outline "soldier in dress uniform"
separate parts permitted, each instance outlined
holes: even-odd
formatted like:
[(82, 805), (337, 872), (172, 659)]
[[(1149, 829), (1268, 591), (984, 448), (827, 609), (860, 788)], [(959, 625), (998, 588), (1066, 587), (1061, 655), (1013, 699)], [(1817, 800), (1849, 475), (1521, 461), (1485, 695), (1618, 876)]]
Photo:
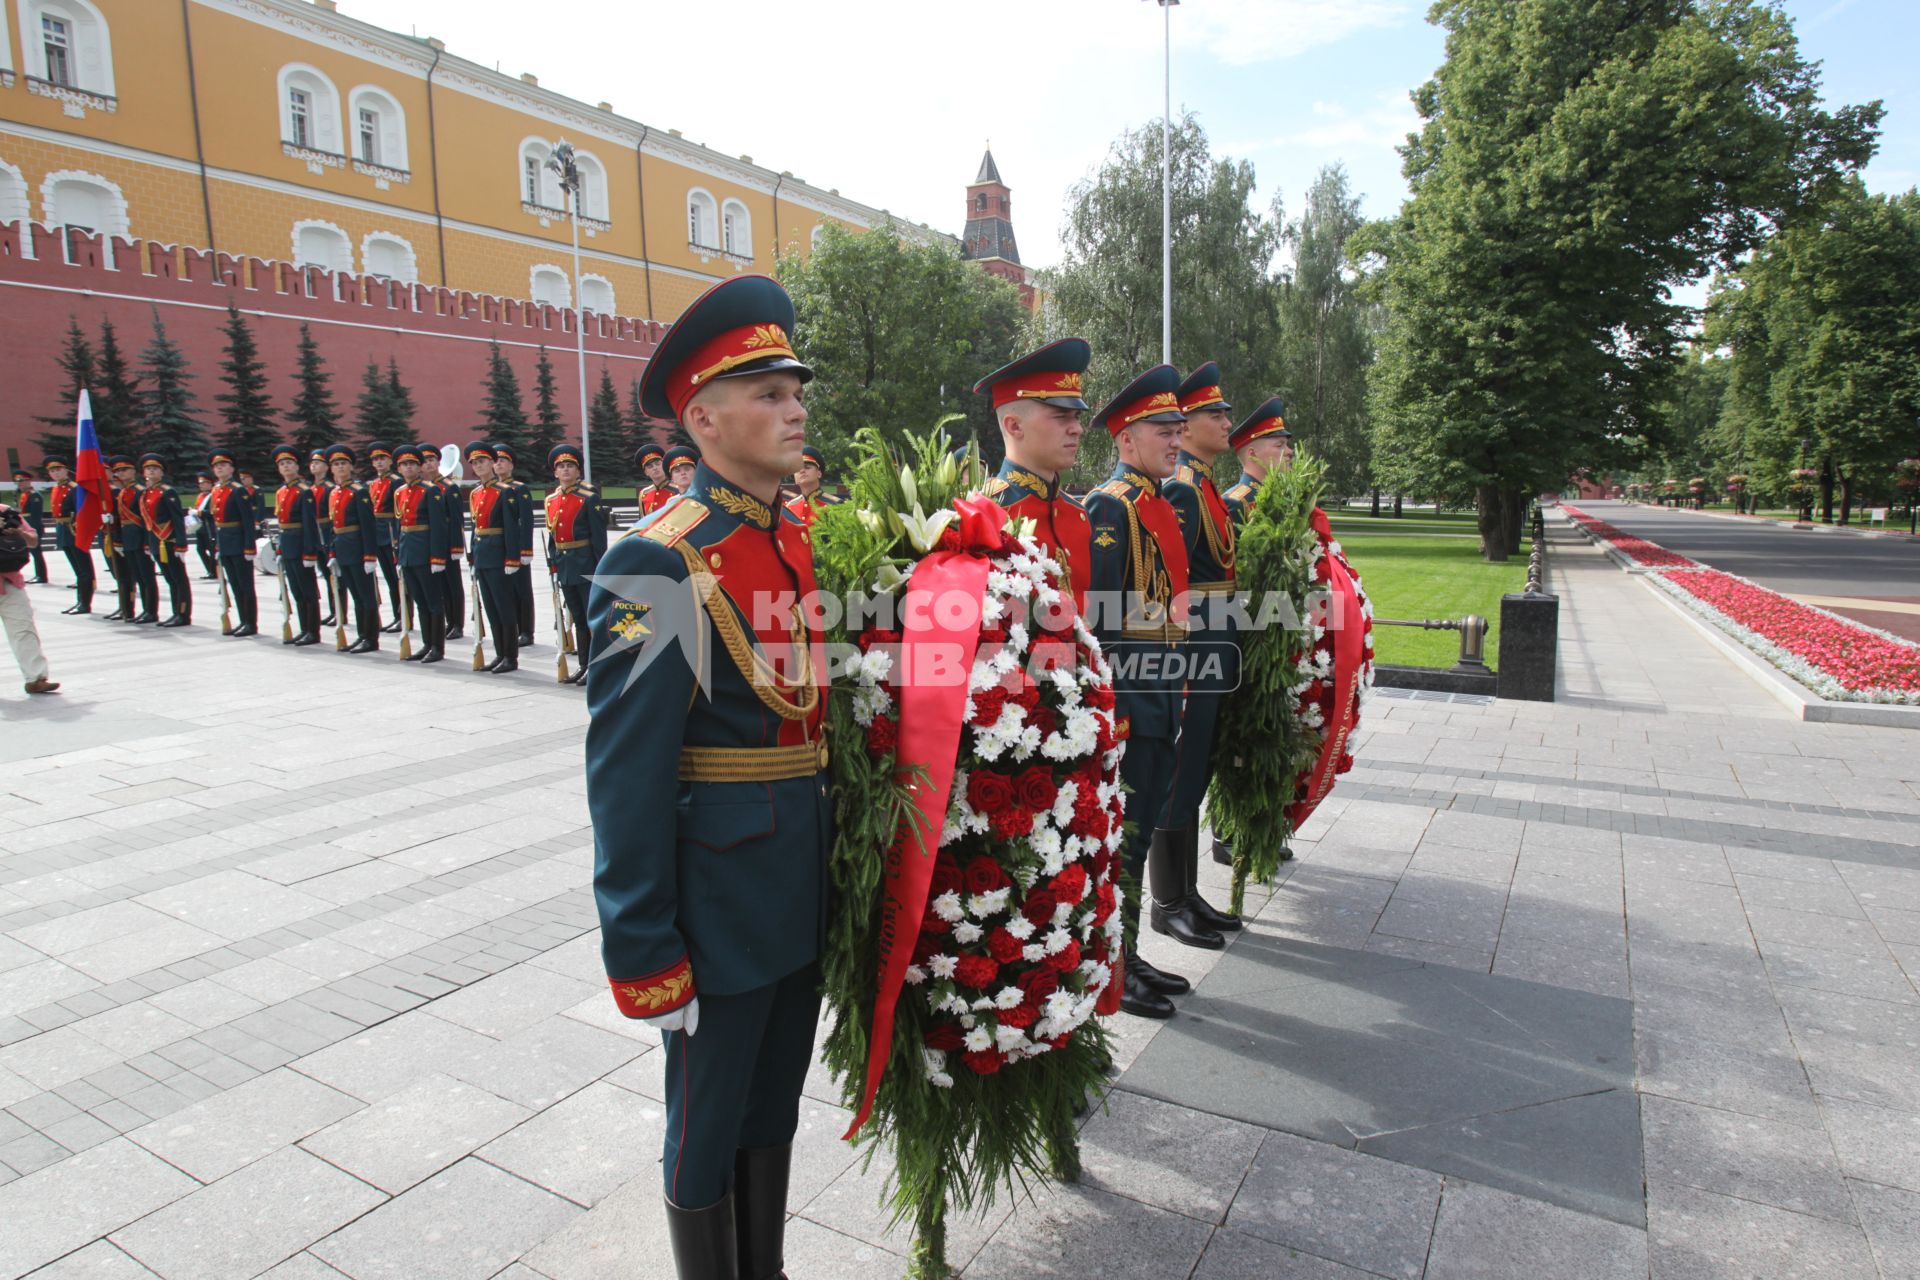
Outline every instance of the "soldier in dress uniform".
[[(21, 515), (26, 526), (34, 531), (37, 538), (41, 538), (45, 528), (45, 507), (43, 498), (35, 487), (33, 474), (25, 469), (16, 469), (13, 475), (16, 486), (15, 508)], [(44, 551), (39, 540), (29, 551), (34, 576), (29, 581), (36, 584), (44, 584), (48, 581)]]
[(824, 455), (816, 446), (808, 445), (804, 448), (802, 462), (794, 474), (794, 482), (799, 492), (783, 505), (803, 523), (810, 524), (817, 509), (824, 506), (840, 504), (841, 499), (825, 491), (822, 486), (825, 467)]
[(333, 625), (339, 610), (345, 603), (338, 599), (333, 579), (328, 570), (333, 535), (331, 511), (331, 470), (326, 447), (311, 450), (308, 457), (308, 469), (311, 482), (309, 488), (313, 499), (322, 550), (317, 572), (324, 590), (325, 610), (321, 620), (321, 626)]
[(283, 643), (302, 647), (318, 644), (321, 621), (318, 590), (314, 575), (323, 555), (312, 490), (301, 474), (301, 452), (292, 446), (281, 446), (274, 451), (273, 460), (283, 480), (275, 498), (275, 516), (279, 527), (275, 546), (282, 575), (298, 621), (294, 634), (283, 639)]
[(673, 497), (685, 493), (692, 483), (700, 456), (698, 450), (682, 445), (666, 450), (665, 463), (669, 479), (670, 493)]
[(242, 638), (258, 634), (258, 606), (254, 567), (257, 533), (257, 515), (253, 500), (236, 480), (233, 454), (216, 450), (209, 459), (215, 483), (207, 495), (202, 527), (212, 530), (220, 575), (240, 622), (230, 634)]
[(375, 554), (386, 585), (387, 599), (394, 617), (381, 630), (386, 633), (398, 633), (405, 624), (401, 601), (396, 558), (397, 526), (392, 504), (392, 494), (402, 481), (394, 470), (393, 450), (389, 444), (375, 441), (368, 445), (368, 458), (375, 474), (366, 487), (374, 513), (375, 535)]
[[(814, 588), (809, 532), (775, 504), (782, 479), (799, 465), (806, 421), (801, 386), (812, 377), (791, 348), (792, 303), (780, 285), (763, 276), (737, 276), (712, 288), (685, 311), (654, 352), (640, 389), (648, 413), (680, 419), (704, 453), (687, 493), (609, 548), (588, 601), (594, 649), (588, 679), (587, 793), (596, 837), (595, 883), (606, 967), (620, 1012), (658, 1024), (664, 1034), (667, 1122), (662, 1166), (670, 1236), (681, 1280), (780, 1276), (790, 1149), (819, 1010), (819, 959), (828, 910), (826, 859), (833, 829), (821, 734), (826, 672), (811, 650), (819, 635), (754, 606), (780, 596), (805, 598)], [(691, 649), (710, 654), (709, 678), (696, 685)], [(696, 606), (691, 582), (713, 584)], [(609, 589), (619, 579), (660, 585)]]
[(1228, 450), (1232, 423), (1217, 363), (1207, 361), (1182, 382), (1177, 392), (1186, 419), (1175, 475), (1162, 489), (1179, 518), (1189, 565), (1191, 661), (1173, 786), (1166, 812), (1160, 816), (1149, 853), (1152, 928), (1187, 945), (1210, 949), (1224, 947), (1224, 933), (1241, 928), (1239, 916), (1214, 908), (1201, 897), (1197, 884), (1200, 811), (1211, 779), (1219, 713), (1224, 698), (1239, 684), (1238, 648), (1228, 613), (1234, 590), (1235, 529), (1213, 477), (1214, 462)]
[(1229, 442), (1242, 467), (1242, 478), (1222, 495), (1234, 525), (1243, 524), (1264, 478), (1271, 471), (1285, 469), (1292, 456), (1292, 437), (1284, 419), (1285, 405), (1279, 396), (1267, 400), (1233, 431)]
[(146, 484), (140, 495), (141, 512), (148, 532), (148, 546), (169, 588), (171, 614), (157, 625), (164, 628), (184, 627), (191, 624), (192, 592), (185, 558), (188, 545), (185, 529), (184, 509), (175, 490), (165, 482), (165, 460), (159, 453), (148, 452), (140, 458)]
[(90, 614), (95, 585), (95, 570), (90, 547), (77, 547), (74, 536), (74, 522), (77, 510), (79, 489), (70, 479), (70, 462), (63, 456), (50, 456), (42, 463), (52, 484), (47, 497), (49, 518), (54, 526), (56, 547), (64, 553), (75, 575), (75, 604), (61, 612), (69, 615)]
[[(142, 508), (142, 487), (136, 477), (134, 459), (125, 455), (116, 455), (109, 464), (114, 484), (114, 549), (121, 563), (120, 588), (121, 607), (114, 617), (138, 624), (157, 622), (157, 585)], [(135, 592), (138, 596), (139, 612), (135, 612)]]
[(429, 664), (443, 660), (447, 628), (444, 595), (437, 582), (448, 575), (448, 539), (446, 508), (437, 491), (422, 481), (424, 456), (432, 450), (417, 445), (402, 445), (394, 454), (403, 482), (394, 492), (394, 508), (397, 525), (396, 555), (421, 629), (422, 648), (409, 655), (407, 660)]
[(198, 471), (196, 475), (197, 491), (192, 506), (197, 523), (194, 535), (194, 549), (202, 564), (204, 580), (217, 580), (217, 544), (212, 523), (207, 514), (208, 504), (214, 481), (211, 471)]
[(1005, 450), (1002, 466), (981, 490), (1016, 517), (1032, 520), (1035, 538), (1063, 565), (1077, 608), (1084, 608), (1092, 570), (1091, 528), (1085, 506), (1066, 492), (1059, 477), (1074, 464), (1084, 426), (1082, 415), (1089, 407), (1082, 395), (1083, 377), (1091, 358), (1090, 346), (1084, 339), (1068, 338), (1051, 343), (986, 376), (973, 389), (990, 396)]
[(590, 579), (607, 547), (606, 512), (592, 486), (582, 483), (582, 453), (578, 446), (563, 443), (550, 450), (549, 465), (556, 482), (544, 501), (549, 543), (547, 564), (560, 591), (573, 630), (579, 667), (568, 682), (582, 685), (586, 684), (592, 636), (587, 622)]
[(471, 561), (495, 650), (494, 660), (483, 668), (488, 672), (505, 673), (518, 670), (518, 621), (509, 577), (523, 572), (519, 554), (516, 508), (512, 495), (494, 480), (492, 447), (478, 441), (467, 444), (464, 456), (479, 482), (466, 492), (472, 523)]
[(665, 463), (665, 452), (659, 445), (649, 442), (640, 446), (633, 457), (636, 469), (645, 479), (646, 483), (637, 491), (638, 513), (642, 518), (664, 506), (676, 493), (668, 484)]
[(375, 546), (376, 531), (371, 501), (365, 485), (354, 478), (355, 452), (349, 445), (336, 444), (327, 451), (332, 480), (329, 501), (333, 539), (330, 549), (333, 567), (345, 592), (339, 602), (342, 621), (349, 598), (354, 606), (357, 638), (344, 652), (359, 654), (379, 650), (379, 598), (374, 574), (377, 561)]
[(448, 570), (438, 575), (445, 623), (442, 641), (462, 639), (467, 605), (463, 569), (465, 563), (466, 495), (458, 484), (440, 475), (440, 454), (429, 445), (420, 444), (421, 479), (441, 504), (443, 515), (441, 527), (447, 541), (444, 553)]
[[(1111, 478), (1088, 496), (1087, 509), (1092, 528), (1091, 609), (1094, 629), (1116, 662), (1116, 714), (1127, 726), (1127, 744), (1121, 767), (1130, 826), (1122, 853), (1130, 888), (1140, 885), (1155, 822), (1171, 793), (1182, 709), (1182, 679), (1169, 672), (1186, 632), (1177, 607), (1187, 588), (1186, 554), (1178, 518), (1159, 488), (1175, 472), (1181, 422), (1177, 370), (1162, 364), (1140, 375), (1100, 410), (1093, 421), (1113, 435), (1120, 456)], [(1149, 964), (1138, 952), (1139, 894), (1130, 891), (1123, 916), (1125, 964), (1121, 1009), (1139, 1016), (1168, 1019), (1175, 1010), (1168, 997), (1191, 989), (1186, 980)]]
[(516, 460), (512, 445), (497, 443), (493, 445), (494, 452), (495, 484), (503, 493), (503, 500), (511, 499), (510, 514), (514, 530), (508, 536), (511, 550), (517, 550), (523, 571), (510, 575), (509, 581), (518, 627), (516, 639), (520, 648), (533, 644), (536, 620), (531, 569), (534, 564), (534, 520), (535, 500), (529, 483), (514, 476)]

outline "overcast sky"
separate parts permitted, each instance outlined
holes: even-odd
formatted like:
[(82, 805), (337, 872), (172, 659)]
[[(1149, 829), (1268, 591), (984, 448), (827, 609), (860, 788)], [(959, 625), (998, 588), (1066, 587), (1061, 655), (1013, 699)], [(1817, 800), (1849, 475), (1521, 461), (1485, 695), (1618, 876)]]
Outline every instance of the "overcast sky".
[[(1014, 197), (1014, 222), (1029, 266), (1054, 264), (1067, 192), (1098, 162), (1120, 130), (1159, 118), (1162, 98), (1162, 9), (1152, 0), (732, 0), (719, 4), (561, 0), (340, 0), (343, 12), (403, 32), (441, 37), (458, 56), (514, 74), (534, 72), (546, 86), (736, 155), (952, 233), (961, 229), (964, 191), (989, 140)], [(1278, 192), (1293, 208), (1322, 165), (1344, 162), (1370, 216), (1389, 214), (1406, 194), (1394, 148), (1417, 121), (1407, 96), (1442, 60), (1443, 40), (1425, 21), (1425, 0), (1186, 0), (1172, 10), (1174, 104), (1197, 112), (1216, 150), (1255, 163), (1264, 204)], [(1920, 4), (1910, 0), (1787, 0), (1806, 56), (1823, 61), (1829, 102), (1887, 101), (1882, 151), (1867, 175), (1875, 191), (1920, 184), (1920, 95), (1911, 57), (1920, 44)]]

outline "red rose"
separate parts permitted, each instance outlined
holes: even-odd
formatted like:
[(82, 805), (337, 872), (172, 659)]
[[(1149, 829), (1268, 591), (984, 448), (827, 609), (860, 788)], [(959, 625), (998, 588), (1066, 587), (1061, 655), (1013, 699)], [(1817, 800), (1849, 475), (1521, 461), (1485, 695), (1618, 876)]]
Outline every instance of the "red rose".
[(1038, 1020), (1039, 1010), (1023, 1005), (1013, 1009), (998, 1011), (995, 1016), (1000, 1026), (1023, 1029), (1032, 1025)]
[(989, 936), (986, 943), (988, 950), (995, 960), (1003, 964), (1012, 963), (1020, 958), (1024, 945), (1006, 929), (1002, 927), (994, 930)]
[(984, 649), (1001, 647), (1005, 645), (1008, 639), (1008, 633), (1005, 628), (997, 627), (982, 628), (980, 646)]
[(929, 900), (948, 892), (961, 893), (965, 888), (962, 873), (954, 857), (945, 850), (937, 854), (929, 886)]
[(1059, 902), (1078, 903), (1084, 895), (1087, 882), (1087, 874), (1084, 868), (1078, 865), (1070, 865), (1053, 878), (1050, 886)]
[(1064, 974), (1072, 972), (1081, 963), (1081, 952), (1077, 941), (1070, 939), (1067, 946), (1047, 959), (1046, 963), (1057, 972)]
[(1020, 908), (1023, 915), (1036, 926), (1043, 926), (1049, 923), (1058, 904), (1057, 899), (1047, 887), (1036, 887), (1027, 897)]
[(951, 932), (951, 925), (937, 915), (931, 903), (929, 903), (920, 926), (923, 933), (930, 934), (943, 935)]
[(1054, 733), (1059, 725), (1057, 713), (1050, 707), (1040, 706), (1033, 709), (1029, 716), (1029, 722), (1038, 729), (1043, 740)]
[(1015, 807), (1009, 808), (992, 816), (990, 823), (992, 832), (996, 838), (1003, 840), (1014, 840), (1031, 834), (1035, 815), (1032, 811)]
[(964, 1042), (964, 1033), (956, 1022), (943, 1022), (930, 1029), (925, 1036), (925, 1042), (928, 1048), (940, 1051), (949, 1052), (960, 1049)]
[(898, 725), (891, 717), (876, 716), (868, 730), (866, 747), (869, 754), (876, 758), (882, 758), (895, 750), (898, 740)]
[(960, 957), (956, 968), (955, 979), (960, 985), (975, 988), (983, 988), (993, 981), (999, 970), (999, 964), (989, 956), (969, 955)]
[(972, 773), (968, 780), (967, 797), (969, 805), (975, 812), (988, 815), (1004, 813), (1013, 805), (1014, 789), (1012, 782), (1003, 775), (986, 771)]
[(1058, 975), (1046, 968), (1035, 968), (1019, 975), (1015, 980), (1015, 984), (1024, 994), (1024, 1003), (1037, 1007), (1058, 990)]
[(973, 695), (975, 710), (970, 722), (983, 729), (996, 723), (1000, 717), (1007, 698), (1006, 690), (998, 686), (993, 686), (986, 689), (975, 691)]
[(1011, 881), (1004, 870), (991, 858), (983, 855), (972, 858), (963, 871), (968, 892), (975, 894), (985, 894), (1010, 885)]
[(917, 937), (911, 957), (911, 963), (925, 968), (933, 955), (938, 954), (945, 949), (945, 940), (936, 935), (923, 932)]
[(1051, 810), (1058, 793), (1049, 768), (1037, 764), (1023, 771), (1014, 781), (1014, 790), (1019, 803), (1028, 810), (1036, 813)]
[(963, 1058), (967, 1066), (978, 1075), (993, 1075), (1000, 1069), (1003, 1060), (1000, 1054), (993, 1049), (966, 1053)]

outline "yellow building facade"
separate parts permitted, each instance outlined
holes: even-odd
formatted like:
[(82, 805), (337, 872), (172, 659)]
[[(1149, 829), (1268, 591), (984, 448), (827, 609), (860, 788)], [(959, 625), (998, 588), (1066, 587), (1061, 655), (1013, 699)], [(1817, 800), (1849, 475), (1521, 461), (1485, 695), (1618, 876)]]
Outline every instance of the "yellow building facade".
[(26, 220), (555, 304), (575, 306), (568, 200), (545, 161), (561, 139), (574, 146), (581, 178), (580, 301), (591, 311), (669, 321), (712, 282), (746, 271), (770, 272), (781, 252), (807, 253), (826, 222), (860, 230), (882, 221), (882, 211), (664, 131), (461, 59), (436, 40), (400, 35), (341, 14), (329, 0), (0, 0), (0, 221)]

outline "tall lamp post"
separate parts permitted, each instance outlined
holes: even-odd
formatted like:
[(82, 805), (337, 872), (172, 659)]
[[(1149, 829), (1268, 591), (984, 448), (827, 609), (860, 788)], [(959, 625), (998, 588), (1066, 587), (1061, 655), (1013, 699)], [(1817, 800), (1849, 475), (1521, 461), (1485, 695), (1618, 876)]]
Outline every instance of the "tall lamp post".
[(572, 240), (573, 296), (575, 306), (577, 373), (579, 392), (579, 416), (582, 439), (583, 479), (591, 483), (592, 471), (584, 342), (585, 312), (579, 248), (579, 229), (581, 177), (572, 146), (562, 138), (554, 147), (545, 166), (556, 175), (567, 197)]
[(1162, 363), (1172, 363), (1171, 332), (1171, 159), (1170, 149), (1171, 9), (1181, 0), (1157, 0), (1163, 11), (1163, 91), (1162, 150), (1163, 173), (1162, 210), (1163, 234), (1162, 257), (1162, 302), (1163, 319)]

